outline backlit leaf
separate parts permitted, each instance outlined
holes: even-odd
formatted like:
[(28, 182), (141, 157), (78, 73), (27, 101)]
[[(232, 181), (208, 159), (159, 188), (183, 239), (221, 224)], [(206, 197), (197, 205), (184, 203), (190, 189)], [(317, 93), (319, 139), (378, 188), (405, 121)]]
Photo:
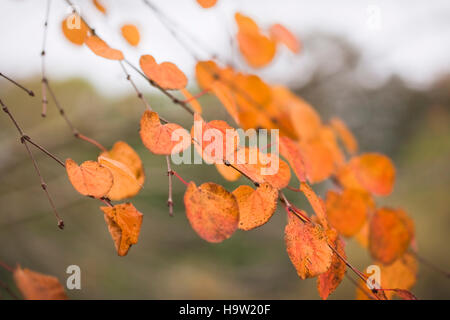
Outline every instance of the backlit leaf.
[(214, 6), (216, 4), (217, 0), (197, 0), (197, 3), (204, 8), (210, 8)]
[(306, 182), (301, 182), (300, 186), (300, 190), (303, 192), (318, 218), (321, 225), (325, 227), (326, 228), (328, 227), (326, 209), (325, 205), (323, 201)]
[(342, 142), (344, 145), (348, 153), (352, 155), (356, 153), (358, 150), (358, 144), (355, 138), (352, 133), (341, 119), (337, 118), (333, 118), (329, 121), (333, 129), (339, 137)]
[(121, 27), (121, 31), (122, 35), (128, 43), (132, 46), (136, 46), (139, 44), (140, 40), (140, 34), (138, 29), (135, 25), (131, 24), (126, 24)]
[(104, 6), (101, 4), (99, 0), (93, 0), (93, 2), (94, 6), (98, 9), (97, 10), (104, 14), (106, 14), (106, 10)]
[(296, 53), (300, 52), (300, 49), (301, 45), (299, 41), (287, 28), (280, 24), (275, 24), (270, 27), (269, 33), (270, 32), (271, 37), (274, 41), (282, 43), (287, 47), (293, 52)]
[(85, 41), (88, 35), (89, 29), (81, 18), (77, 14), (73, 14), (68, 17), (62, 21), (62, 30), (64, 35), (68, 40), (74, 44), (78, 45), (82, 45)]
[(305, 166), (303, 161), (303, 157), (301, 152), (300, 147), (296, 142), (285, 136), (281, 136), (279, 139), (280, 154), (287, 160), (296, 175), (298, 179), (302, 182), (306, 181), (306, 177)]
[(83, 195), (87, 196), (91, 196), (95, 198), (100, 198), (106, 196), (112, 187), (113, 185), (113, 176), (109, 169), (94, 161), (86, 161), (79, 166), (71, 159), (67, 159), (65, 163), (68, 176), (71, 183), (76, 190)]
[[(328, 271), (318, 276), (317, 285), (320, 297), (325, 301), (331, 293), (337, 288), (343, 279), (346, 272), (346, 265), (343, 260), (338, 257), (338, 255), (333, 252), (332, 260), (331, 265)], [(345, 246), (344, 242), (338, 238), (335, 242), (335, 250), (346, 260), (346, 256), (344, 248)]]
[(161, 88), (169, 90), (177, 90), (185, 88), (187, 84), (187, 78), (183, 72), (174, 64), (170, 62), (162, 62), (159, 65), (151, 55), (142, 55), (140, 59), (140, 66), (145, 75), (149, 78), (157, 83)]
[(93, 53), (101, 57), (112, 60), (123, 60), (124, 58), (123, 54), (120, 50), (114, 49), (108, 46), (103, 40), (96, 36), (92, 35), (93, 36), (88, 36), (85, 41), (85, 44), (90, 48)]

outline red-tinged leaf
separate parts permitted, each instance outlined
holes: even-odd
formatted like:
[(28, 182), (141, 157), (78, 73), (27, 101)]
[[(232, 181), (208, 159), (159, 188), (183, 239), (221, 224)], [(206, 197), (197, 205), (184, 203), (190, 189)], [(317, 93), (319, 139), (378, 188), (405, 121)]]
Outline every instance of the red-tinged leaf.
[[(346, 264), (337, 254), (333, 253), (331, 265), (328, 271), (318, 276), (317, 287), (320, 295), (323, 300), (326, 300), (331, 293), (337, 288), (343, 279), (346, 272)], [(345, 246), (344, 242), (338, 238), (335, 242), (335, 250), (339, 253), (342, 258), (346, 259), (345, 249), (344, 251)]]
[(300, 186), (300, 190), (303, 192), (318, 218), (320, 223), (324, 228), (328, 229), (327, 217), (326, 213), (326, 209), (325, 205), (323, 201), (306, 182), (301, 182)]
[(285, 241), (289, 257), (297, 272), (301, 279), (304, 279), (317, 276), (328, 271), (331, 265), (333, 252), (328, 245), (326, 233), (319, 224), (314, 225), (310, 223), (305, 223), (299, 220), (298, 218), (290, 216), (285, 231)]
[(230, 237), (237, 230), (239, 219), (239, 208), (235, 197), (223, 187), (214, 183), (205, 183), (197, 187), (194, 182), (190, 182), (184, 196), (184, 201), (187, 217), (192, 227), (200, 237), (209, 242), (218, 243)]
[(370, 222), (369, 233), (369, 249), (374, 259), (384, 264), (389, 264), (393, 262), (398, 258), (403, 255), (408, 248), (414, 235), (414, 227), (412, 221), (402, 209), (379, 208), (374, 214)]
[(280, 154), (287, 160), (300, 182), (306, 182), (306, 177), (305, 166), (303, 160), (303, 158), (300, 147), (296, 142), (289, 138), (282, 135), (279, 140)]

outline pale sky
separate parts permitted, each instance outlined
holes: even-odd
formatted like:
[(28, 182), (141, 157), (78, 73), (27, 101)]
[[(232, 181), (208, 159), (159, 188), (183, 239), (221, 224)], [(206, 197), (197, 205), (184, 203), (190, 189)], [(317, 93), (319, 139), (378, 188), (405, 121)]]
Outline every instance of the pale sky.
[[(267, 28), (273, 23), (282, 23), (301, 38), (316, 31), (340, 35), (361, 50), (365, 67), (369, 68), (379, 82), (394, 73), (402, 76), (413, 86), (425, 86), (438, 75), (450, 71), (450, 0), (339, 0), (219, 0), (215, 8), (204, 10), (193, 0), (150, 0), (175, 21), (180, 29), (187, 31), (209, 47), (229, 58), (231, 54), (228, 33), (235, 34), (234, 12), (239, 11), (255, 19), (261, 27)], [(109, 12), (106, 17), (94, 8), (91, 0), (73, 0), (79, 7), (83, 16), (112, 47), (122, 50), (128, 60), (137, 65), (141, 54), (152, 54), (158, 62), (169, 61), (176, 63), (190, 78), (190, 83), (194, 84), (193, 74), (195, 62), (155, 17), (151, 10), (146, 7), (141, 0), (101, 0)], [(17, 79), (40, 74), (40, 56), (43, 34), (43, 23), (46, 7), (46, 0), (0, 0), (0, 71)], [(87, 48), (74, 46), (64, 38), (61, 31), (61, 21), (70, 11), (64, 0), (52, 0), (47, 47), (47, 69), (49, 78), (60, 80), (75, 76), (86, 78), (105, 94), (112, 95), (131, 92), (131, 87), (123, 78), (123, 74), (117, 62), (106, 60), (96, 56)], [(310, 75), (314, 61), (306, 46), (303, 54), (294, 55), (281, 46), (274, 62), (266, 68), (256, 71), (246, 67), (238, 53), (234, 52), (233, 59), (240, 67), (259, 74), (267, 81), (288, 84), (301, 84)], [(136, 48), (131, 48), (120, 36), (120, 27), (126, 23), (134, 23), (140, 28), (142, 43)], [(134, 76), (141, 89), (148, 88), (146, 83)], [(209, 57), (198, 46), (201, 59)]]

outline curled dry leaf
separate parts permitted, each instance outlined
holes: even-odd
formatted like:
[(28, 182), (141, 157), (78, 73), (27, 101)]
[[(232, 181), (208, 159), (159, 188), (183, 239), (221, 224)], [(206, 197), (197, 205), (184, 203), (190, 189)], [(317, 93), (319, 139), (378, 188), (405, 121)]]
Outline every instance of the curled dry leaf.
[(275, 24), (271, 26), (269, 30), (271, 38), (276, 42), (282, 43), (294, 53), (299, 53), (300, 51), (301, 46), (300, 42), (287, 28), (280, 24)]
[(77, 14), (73, 14), (68, 17), (62, 21), (62, 30), (65, 37), (72, 43), (76, 45), (82, 45), (85, 41), (87, 37), (89, 29), (82, 19)]
[(194, 182), (190, 182), (184, 196), (184, 201), (187, 217), (192, 227), (200, 237), (209, 242), (217, 243), (229, 238), (237, 230), (239, 219), (239, 209), (238, 204), (234, 195), (221, 186), (214, 183), (205, 183), (197, 187)]
[(333, 191), (328, 191), (326, 198), (326, 211), (328, 220), (332, 227), (336, 228), (339, 233), (346, 237), (352, 237), (360, 231), (366, 221), (368, 210), (373, 209), (375, 205), (373, 200), (369, 194), (357, 190), (349, 189), (345, 189), (341, 194)]
[(130, 203), (126, 203), (122, 204), (118, 204), (112, 207), (101, 207), (101, 209), (104, 213), (105, 220), (119, 256), (125, 256), (132, 245), (137, 243), (143, 219), (143, 215)]
[(26, 300), (67, 300), (68, 298), (62, 285), (56, 277), (43, 274), (27, 269), (22, 269), (19, 265), (13, 273), (14, 282), (21, 293)]
[(392, 191), (395, 179), (395, 168), (391, 160), (384, 155), (376, 153), (368, 153), (355, 157), (350, 160), (349, 164), (356, 178), (363, 188), (376, 195), (380, 195), (382, 196), (389, 195)]
[(140, 40), (140, 34), (138, 29), (135, 25), (131, 24), (126, 24), (121, 27), (121, 31), (122, 35), (127, 42), (132, 46), (136, 46), (139, 44)]
[(156, 61), (151, 55), (142, 55), (139, 62), (142, 70), (146, 76), (150, 79), (154, 81), (161, 87), (168, 90), (177, 90), (185, 88), (187, 84), (187, 78), (183, 72), (174, 64), (170, 62), (163, 62), (159, 65)]
[(259, 28), (252, 19), (236, 12), (235, 19), (238, 25), (238, 31), (237, 38), (240, 50), (243, 56), (249, 65), (256, 68), (264, 67), (273, 60), (276, 52), (276, 46), (275, 42), (260, 32)]
[(333, 253), (328, 245), (326, 233), (319, 224), (304, 223), (294, 216), (290, 215), (285, 230), (285, 241), (289, 257), (297, 272), (301, 279), (304, 279), (317, 276), (328, 271), (331, 265)]
[(338, 136), (342, 142), (346, 149), (348, 153), (353, 155), (354, 154), (358, 151), (358, 145), (357, 141), (352, 133), (346, 125), (341, 119), (337, 118), (332, 118), (330, 121), (331, 126)]
[(136, 195), (142, 187), (145, 177), (141, 159), (138, 155), (127, 143), (121, 141), (117, 141), (109, 152), (104, 152), (99, 156), (98, 161), (99, 163), (110, 170), (113, 175), (113, 185), (110, 191), (108, 192), (107, 197), (112, 200), (120, 200), (132, 197)]
[(241, 174), (236, 170), (230, 166), (228, 166), (224, 164), (216, 163), (215, 166), (220, 174), (222, 175), (222, 177), (228, 181), (234, 181), (238, 180), (241, 176)]
[(152, 153), (162, 155), (169, 155), (178, 153), (188, 148), (191, 142), (191, 138), (188, 132), (178, 124), (173, 123), (161, 124), (160, 119), (157, 113), (152, 111), (147, 110), (143, 115), (140, 122), (140, 135), (143, 143)]
[(296, 142), (289, 138), (285, 136), (281, 136), (279, 139), (279, 143), (280, 153), (288, 162), (296, 175), (300, 182), (306, 181), (306, 176), (305, 167), (302, 154), (300, 147)]
[(197, 2), (201, 7), (206, 8), (204, 9), (210, 8), (214, 6), (216, 4), (217, 0), (197, 0)]
[(250, 230), (265, 224), (272, 216), (276, 209), (278, 194), (278, 190), (267, 183), (263, 183), (255, 190), (249, 186), (243, 184), (233, 191), (233, 195), (236, 197), (239, 207), (239, 229), (246, 230)]
[(108, 46), (106, 42), (105, 42), (97, 36), (91, 35), (86, 38), (85, 43), (93, 53), (101, 57), (112, 60), (121, 60), (125, 59), (123, 54), (120, 50), (114, 49)]
[(66, 169), (70, 182), (77, 191), (83, 195), (98, 198), (105, 197), (111, 189), (113, 185), (113, 176), (109, 169), (94, 161), (86, 161), (79, 166), (71, 159), (67, 159), (65, 163)]
[[(346, 265), (344, 261), (338, 257), (338, 255), (333, 252), (332, 261), (330, 267), (328, 271), (318, 276), (317, 282), (317, 286), (319, 294), (323, 300), (326, 300), (331, 293), (337, 288), (343, 279), (346, 272)], [(334, 244), (335, 250), (346, 260), (345, 247), (345, 243), (339, 238), (337, 238)]]
[(379, 208), (374, 214), (370, 222), (369, 231), (369, 249), (373, 258), (378, 261), (384, 264), (389, 264), (393, 262), (398, 258), (403, 255), (408, 248), (414, 235), (414, 227), (412, 221), (403, 210), (399, 209), (383, 208)]

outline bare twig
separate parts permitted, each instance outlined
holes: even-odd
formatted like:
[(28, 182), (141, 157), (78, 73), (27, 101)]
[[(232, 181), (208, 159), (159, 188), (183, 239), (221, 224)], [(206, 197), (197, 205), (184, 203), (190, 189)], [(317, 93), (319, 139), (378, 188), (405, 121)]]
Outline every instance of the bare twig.
[(437, 266), (431, 262), (421, 256), (415, 251), (411, 249), (409, 251), (416, 257), (418, 261), (437, 272), (443, 275), (447, 278), (450, 278), (450, 272), (447, 271)]
[(46, 48), (46, 44), (48, 29), (48, 21), (50, 10), (51, 4), (51, 0), (47, 0), (47, 4), (45, 17), (44, 24), (44, 30), (42, 47), (41, 54), (41, 65), (42, 77), (41, 81), (42, 85), (42, 110), (41, 114), (44, 118), (46, 116), (48, 103), (47, 94), (47, 83), (45, 63)]
[(0, 72), (0, 76), (4, 78), (12, 83), (29, 94), (30, 96), (34, 97), (34, 93), (33, 91), (26, 88), (14, 80), (12, 79)]
[(170, 158), (167, 154), (166, 157), (167, 166), (168, 184), (168, 188), (169, 188), (167, 204), (169, 208), (169, 214), (172, 218), (173, 214), (173, 205), (172, 192), (173, 194), (172, 187), (172, 177), (174, 174), (174, 173), (171, 168), (171, 163)]
[[(64, 222), (60, 217), (57, 211), (53, 201), (47, 188), (47, 184), (45, 182), (32, 152), (28, 145), (30, 138), (26, 135), (25, 135), (23, 131), (5, 104), (0, 99), (0, 104), (3, 110), (9, 117), (15, 126), (18, 131), (20, 135), (20, 141), (25, 147), (29, 156), (32, 161), (35, 170), (40, 180), (40, 184), (42, 189), (43, 189), (52, 208), (56, 219), (57, 219), (57, 224), (60, 229), (64, 229)], [(45, 148), (39, 148), (42, 150)], [(54, 159), (56, 157), (51, 157)], [(32, 144), (35, 145), (37, 144)]]

